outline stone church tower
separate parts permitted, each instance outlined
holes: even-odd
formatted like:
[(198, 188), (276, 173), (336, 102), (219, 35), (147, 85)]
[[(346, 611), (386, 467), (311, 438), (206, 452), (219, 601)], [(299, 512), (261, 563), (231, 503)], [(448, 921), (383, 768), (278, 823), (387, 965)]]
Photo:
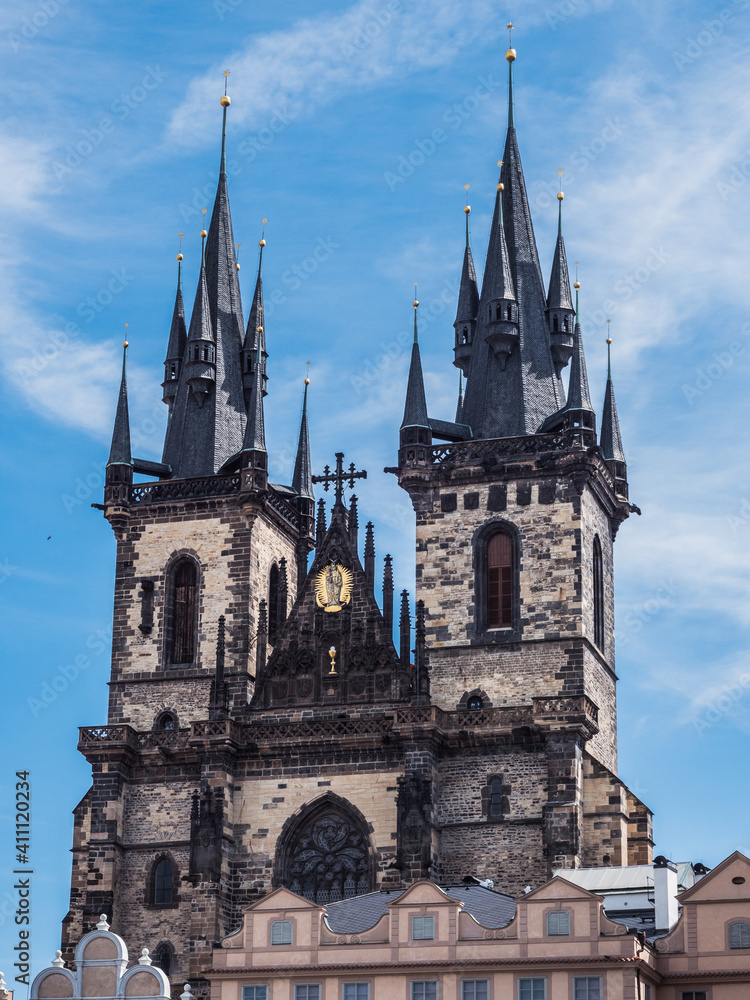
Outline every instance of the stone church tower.
[[(202, 234), (201, 267), (190, 323), (186, 322), (179, 279), (162, 385), (170, 416), (161, 464), (131, 456), (125, 361), (102, 508), (117, 538), (112, 665), (107, 725), (81, 729), (79, 747), (92, 766), (92, 787), (76, 809), (70, 910), (63, 924), (65, 952), (106, 913), (133, 949), (157, 941), (154, 958), (177, 986), (189, 979), (202, 996), (212, 947), (240, 926), (242, 910), (277, 885), (323, 903), (428, 877), (445, 885), (478, 874), (512, 894), (545, 881), (556, 867), (650, 862), (651, 813), (617, 778), (612, 548), (617, 528), (631, 511), (612, 382), (608, 378), (600, 434), (590, 397), (581, 337), (560, 227), (548, 291), (543, 287), (512, 114), (512, 50), (508, 50), (511, 90), (508, 130), (481, 294), (467, 237), (457, 314), (454, 362), (468, 381), (453, 422), (428, 417), (416, 328), (395, 474), (417, 510), (415, 628), (407, 591), (402, 592), (396, 644), (391, 556), (385, 556), (381, 605), (377, 603), (374, 527), (367, 523), (361, 558), (357, 498), (344, 492), (368, 474), (336, 457), (335, 469), (311, 475), (306, 384), (298, 449), (290, 486), (269, 483), (264, 418), (268, 360), (260, 264), (247, 326), (241, 304), (225, 170), (227, 98), (223, 98), (221, 170), (211, 223)], [(330, 514), (313, 493), (315, 483), (334, 491)], [(571, 363), (567, 394), (560, 374)]]

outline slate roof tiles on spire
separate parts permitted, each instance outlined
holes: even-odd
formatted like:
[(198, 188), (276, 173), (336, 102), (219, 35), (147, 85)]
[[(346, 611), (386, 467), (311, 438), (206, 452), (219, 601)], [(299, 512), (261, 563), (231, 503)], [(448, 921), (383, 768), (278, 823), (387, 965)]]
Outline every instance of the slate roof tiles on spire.
[(554, 253), (547, 298), (547, 309), (574, 310), (571, 298), (569, 275), (565, 247), (562, 231), (562, 198), (559, 193), (558, 198), (559, 213), (558, 218), (558, 234)]
[(418, 300), (414, 300), (414, 337), (410, 364), (404, 413), (401, 428), (412, 427), (422, 427), (429, 428), (429, 423), (418, 339), (417, 318)]
[(302, 415), (292, 483), (292, 488), (298, 496), (313, 498), (313, 490), (310, 455), (309, 432), (308, 428), (307, 403), (309, 381), (306, 377), (304, 390)]
[(112, 437), (110, 453), (107, 465), (132, 465), (127, 388), (126, 357), (127, 353), (127, 341), (123, 345), (123, 354), (121, 380)]
[(625, 463), (625, 459), (622, 442), (614, 390), (611, 373), (611, 356), (610, 349), (611, 341), (608, 337), (607, 341), (608, 353), (608, 371), (602, 417), (600, 444), (602, 455), (605, 460)]

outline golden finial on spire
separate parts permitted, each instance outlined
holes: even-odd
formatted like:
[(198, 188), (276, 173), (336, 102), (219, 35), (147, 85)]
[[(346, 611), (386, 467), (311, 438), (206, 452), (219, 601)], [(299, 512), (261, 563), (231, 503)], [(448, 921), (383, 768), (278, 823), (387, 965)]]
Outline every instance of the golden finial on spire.
[(127, 322), (125, 323), (126, 333), (126, 339), (124, 340), (122, 345), (124, 349), (128, 349), (129, 343), (127, 339), (129, 323)]
[(508, 62), (513, 62), (516, 58), (516, 50), (512, 46), (512, 31), (514, 27), (513, 22), (507, 23), (507, 28), (509, 32), (509, 47), (506, 52), (505, 57)]
[(574, 287), (577, 291), (580, 287), (580, 283), (578, 280), (578, 270), (579, 262), (574, 262), (575, 269), (575, 278)]
[(310, 383), (309, 375), (310, 361), (306, 361), (307, 368), (307, 372), (306, 376), (304, 380), (304, 383), (307, 387)]
[[(504, 189), (504, 184), (500, 181), (497, 186), (497, 190), (499, 191), (503, 191)], [(499, 168), (502, 168), (503, 162), (503, 160), (498, 160), (497, 164)]]
[(205, 228), (205, 216), (207, 212), (206, 208), (202, 209), (203, 221), (203, 227), (200, 233), (201, 238), (205, 238), (207, 235), (207, 231)]
[(561, 202), (564, 198), (564, 194), (561, 188), (561, 179), (563, 172), (564, 172), (562, 168), (558, 170), (558, 174), (560, 178), (559, 191), (558, 189), (557, 199)]
[(607, 319), (607, 337), (606, 341), (607, 345), (611, 345), (612, 341), (610, 335), (610, 327), (611, 319)]
[(417, 291), (418, 283), (414, 281), (415, 295), (413, 303), (413, 306), (415, 310), (419, 307), (419, 302), (417, 298)]
[(220, 100), (220, 104), (225, 108), (231, 104), (231, 100), (229, 96), (227, 96), (227, 79), (230, 73), (229, 69), (224, 70), (225, 87), (224, 94)]
[(241, 247), (241, 243), (236, 244), (236, 270), (239, 271), (240, 269), (240, 265), (238, 259), (237, 259), (239, 255), (239, 251)]
[(464, 187), (467, 193), (467, 202), (465, 206), (464, 211), (467, 215), (471, 213), (471, 208), (468, 202), (468, 192), (470, 188), (470, 184), (465, 184)]
[(263, 225), (262, 236), (259, 242), (259, 247), (265, 247), (266, 243), (264, 236), (265, 229), (265, 225), (268, 221), (266, 217), (262, 221)]
[(177, 259), (180, 263), (183, 259), (183, 255), (181, 250), (182, 240), (184, 233), (178, 234), (180, 243), (179, 244), (179, 248), (176, 260)]

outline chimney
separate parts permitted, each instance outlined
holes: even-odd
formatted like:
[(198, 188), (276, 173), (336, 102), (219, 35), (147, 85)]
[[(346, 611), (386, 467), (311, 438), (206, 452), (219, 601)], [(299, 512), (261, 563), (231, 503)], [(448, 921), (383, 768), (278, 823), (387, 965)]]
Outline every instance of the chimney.
[(654, 859), (653, 865), (654, 887), (655, 927), (656, 933), (668, 933), (677, 922), (679, 915), (679, 908), (677, 900), (678, 885), (677, 874), (677, 867), (664, 856), (659, 856)]

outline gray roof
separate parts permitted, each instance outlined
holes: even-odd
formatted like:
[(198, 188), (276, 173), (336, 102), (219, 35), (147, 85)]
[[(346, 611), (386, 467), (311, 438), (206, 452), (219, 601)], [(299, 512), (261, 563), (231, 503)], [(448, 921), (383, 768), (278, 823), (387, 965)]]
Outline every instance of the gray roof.
[[(653, 887), (653, 865), (633, 865), (631, 866), (613, 866), (572, 869), (558, 869), (554, 874), (593, 893), (602, 894), (618, 892), (630, 892)], [(675, 862), (678, 872), (678, 884), (687, 887), (693, 884), (690, 862), (679, 863)]]
[(590, 396), (580, 323), (576, 322), (574, 330), (574, 341), (567, 401), (565, 411), (578, 410), (588, 410), (593, 412)]
[(260, 343), (256, 350), (256, 362), (254, 372), (254, 382), (242, 448), (243, 452), (257, 451), (255, 452), (266, 452), (265, 437), (264, 409), (262, 389), (262, 363), (261, 359), (262, 353)]
[[(326, 905), (326, 920), (333, 933), (360, 933), (374, 926), (388, 911), (388, 903), (395, 901), (406, 889), (385, 890), (355, 897)], [(464, 904), (464, 908), (483, 928), (494, 929), (507, 926), (515, 915), (515, 903), (511, 896), (478, 885), (466, 886), (441, 887), (448, 896)]]
[(569, 275), (564, 242), (562, 234), (561, 218), (562, 200), (559, 200), (558, 233), (549, 284), (547, 299), (547, 306), (551, 309), (563, 309), (572, 311), (573, 307), (571, 297)]
[[(259, 338), (261, 347), (262, 379), (263, 395), (267, 394), (267, 366), (266, 362), (268, 357), (266, 342), (262, 276), (262, 264), (263, 248), (261, 244), (260, 249), (256, 283), (245, 335), (244, 350), (252, 352), (251, 358), (254, 365)], [(258, 335), (258, 328), (262, 331)]]
[(479, 304), (479, 296), (475, 269), (468, 237), (468, 219), (467, 222), (467, 239), (463, 261), (455, 324), (473, 321), (477, 315)]

